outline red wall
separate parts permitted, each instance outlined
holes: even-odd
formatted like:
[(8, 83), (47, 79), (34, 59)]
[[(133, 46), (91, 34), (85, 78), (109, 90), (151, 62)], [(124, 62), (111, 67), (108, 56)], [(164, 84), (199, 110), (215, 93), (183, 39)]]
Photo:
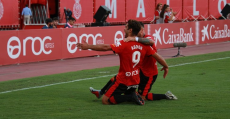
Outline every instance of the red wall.
[[(112, 26), (110, 27), (89, 27), (83, 28), (61, 29), (50, 29), (42, 30), (44, 29), (34, 30), (25, 30), (5, 31), (1, 31), (0, 34), (1, 38), (0, 51), (1, 56), (0, 61), (0, 65), (6, 65), (20, 63), (33, 62), (59, 59), (80, 57), (98, 55), (112, 54), (112, 51), (103, 52), (89, 51), (82, 51), (75, 47), (77, 43), (82, 42), (83, 39), (92, 44), (112, 44), (124, 38), (123, 32), (124, 26)], [(187, 23), (161, 24), (156, 25), (152, 24), (145, 25), (146, 33), (153, 36), (155, 40), (155, 43), (158, 49), (167, 48), (173, 47), (173, 42), (185, 42), (189, 45), (195, 45), (207, 43), (219, 42), (228, 41), (230, 38), (230, 20), (214, 20), (212, 21), (191, 22)]]

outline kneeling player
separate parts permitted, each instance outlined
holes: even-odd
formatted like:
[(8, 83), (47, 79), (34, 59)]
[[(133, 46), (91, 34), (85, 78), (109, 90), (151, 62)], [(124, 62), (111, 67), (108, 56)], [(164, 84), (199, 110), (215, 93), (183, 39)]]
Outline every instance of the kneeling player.
[[(152, 86), (156, 80), (158, 75), (158, 71), (156, 63), (156, 59), (153, 57), (145, 57), (143, 61), (143, 63), (140, 70), (140, 83), (138, 88), (138, 92), (142, 97), (145, 100), (157, 100), (166, 99), (175, 100), (178, 98), (169, 91), (166, 92), (166, 94), (159, 94), (149, 93), (152, 87)], [(140, 42), (147, 45), (151, 45), (153, 49), (157, 52), (157, 50), (153, 42), (153, 40), (152, 36), (148, 35), (145, 35), (143, 22), (142, 24), (140, 21), (142, 28), (140, 32), (139, 31), (138, 37), (148, 38), (150, 40), (144, 39), (139, 39), (138, 43), (139, 42)], [(97, 98), (100, 98), (106, 91), (106, 90), (108, 87), (114, 81), (113, 77), (101, 90), (96, 90), (91, 87), (90, 86), (90, 91), (94, 94), (95, 94)], [(160, 57), (162, 61), (164, 59)], [(135, 41), (135, 39), (134, 39), (131, 41)], [(128, 40), (126, 39), (126, 41), (130, 41)]]
[[(122, 42), (118, 42), (115, 46), (114, 44), (110, 45), (104, 44), (94, 45), (90, 45), (86, 43), (78, 43), (77, 46), (80, 50), (81, 49), (85, 50), (90, 49), (98, 51), (105, 51), (112, 50), (119, 55), (120, 59), (120, 65), (119, 72), (112, 83), (108, 86), (105, 95), (103, 95), (102, 99), (102, 103), (105, 104), (115, 104), (127, 101), (134, 101), (138, 104), (143, 105), (145, 101), (139, 96), (140, 95), (135, 93), (135, 90), (140, 82), (139, 72), (140, 66), (145, 56), (151, 56), (151, 55), (156, 57), (158, 56), (153, 49), (149, 46), (136, 42), (128, 42), (120, 41)], [(131, 36), (136, 37), (139, 32), (141, 28), (141, 27), (140, 23), (135, 20), (129, 20), (124, 29), (126, 36)], [(164, 60), (163, 60), (159, 62), (161, 63), (160, 64), (165, 67), (163, 68), (165, 71), (165, 75), (167, 75), (168, 70), (168, 66)], [(126, 95), (121, 95), (124, 94)]]

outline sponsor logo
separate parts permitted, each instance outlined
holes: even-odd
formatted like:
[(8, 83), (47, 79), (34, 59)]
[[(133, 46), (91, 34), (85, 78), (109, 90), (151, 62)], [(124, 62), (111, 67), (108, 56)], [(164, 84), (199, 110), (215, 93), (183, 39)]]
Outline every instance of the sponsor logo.
[[(167, 28), (166, 28), (162, 30), (161, 29), (160, 27), (157, 31), (155, 28), (155, 33), (153, 35), (155, 42), (156, 46), (158, 41), (162, 46), (162, 43), (167, 44), (171, 44), (181, 42), (193, 42), (194, 40), (194, 35), (191, 27), (189, 30), (191, 31), (187, 33), (184, 31), (184, 28), (180, 28), (180, 32), (178, 33), (174, 33), (174, 31), (171, 31)], [(162, 38), (161, 35), (161, 31), (163, 31), (162, 34)]]
[(124, 36), (122, 31), (117, 31), (115, 34), (114, 40), (114, 44), (116, 44), (125, 38), (124, 37)]
[[(67, 49), (69, 53), (74, 53), (76, 52), (78, 48), (77, 49), (76, 44), (79, 43), (77, 42), (82, 43), (82, 40), (85, 40), (87, 43), (91, 38), (93, 42), (93, 45), (96, 45), (98, 41), (99, 42), (102, 43), (102, 40), (101, 39), (97, 40), (98, 37), (102, 38), (102, 34), (99, 33), (94, 36), (93, 34), (83, 34), (79, 37), (79, 41), (77, 35), (73, 33), (71, 33), (67, 38)], [(73, 39), (75, 40), (70, 40)], [(104, 43), (104, 40), (103, 41)]]
[(4, 7), (1, 1), (0, 2), (0, 21), (3, 16), (4, 12)]
[(139, 74), (139, 70), (138, 69), (136, 70), (131, 72), (127, 72), (125, 73), (127, 77), (134, 76)]
[(223, 29), (219, 29), (221, 28), (214, 26), (216, 25), (210, 25), (210, 28), (208, 23), (205, 27), (204, 25), (202, 31), (201, 29), (202, 37), (202, 41), (205, 41), (207, 38), (207, 40), (212, 39), (229, 38), (230, 38), (230, 29), (229, 29), (227, 24), (225, 24)]
[[(46, 43), (47, 40), (51, 41), (53, 39), (49, 36), (47, 36), (42, 39), (39, 37), (29, 37), (25, 38), (22, 42), (22, 45), (20, 39), (18, 37), (14, 36), (13, 36), (8, 40), (7, 45), (7, 50), (8, 56), (12, 59), (17, 59), (20, 55), (22, 50), (23, 54), (23, 56), (26, 56), (27, 51), (30, 51), (27, 48), (28, 44), (29, 45), (28, 41), (32, 41), (31, 46), (31, 50), (34, 55), (39, 55), (43, 53), (47, 55), (52, 53), (51, 47), (52, 48), (54, 48), (54, 43)], [(39, 45), (36, 45), (36, 47), (39, 46), (40, 46), (38, 51), (36, 51), (37, 49), (35, 51), (35, 44), (38, 43), (39, 41)], [(11, 45), (14, 43), (15, 44), (16, 41), (17, 45)], [(15, 55), (14, 52), (17, 51), (17, 52)], [(49, 48), (49, 50), (45, 50), (47, 49)]]
[(79, 19), (81, 16), (82, 12), (82, 8), (80, 2), (80, 0), (75, 0), (75, 3), (73, 7), (73, 12), (76, 19)]

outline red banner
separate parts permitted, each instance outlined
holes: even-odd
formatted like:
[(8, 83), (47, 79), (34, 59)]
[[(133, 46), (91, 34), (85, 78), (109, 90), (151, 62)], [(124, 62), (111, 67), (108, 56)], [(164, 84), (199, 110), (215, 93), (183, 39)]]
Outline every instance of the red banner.
[(65, 19), (64, 8), (69, 9), (72, 11), (72, 18), (73, 16), (76, 20), (76, 23), (92, 23), (93, 21), (93, 0), (60, 0), (60, 13), (61, 23), (65, 23), (66, 21)]
[(209, 17), (211, 15), (216, 18), (218, 18), (222, 15), (221, 12), (224, 7), (227, 3), (230, 3), (230, 0), (209, 0)]
[(5, 33), (3, 39), (1, 46), (3, 56), (4, 57), (0, 59), (4, 61), (0, 63), (1, 64), (6, 64), (23, 63), (28, 62), (41, 61), (58, 59), (62, 58), (60, 52), (62, 51), (61, 46), (62, 48), (61, 42), (62, 38), (61, 31), (63, 30), (59, 29), (48, 30), (44, 30), (40, 29), (42, 30), (31, 30), (13, 31), (14, 35), (11, 34), (6, 32), (6, 36)]
[(140, 21), (147, 21), (149, 22), (153, 20), (155, 11), (155, 0), (126, 0), (126, 21), (128, 21), (130, 19), (134, 19)]
[(106, 21), (109, 22), (125, 22), (125, 0), (96, 0), (94, 1), (95, 7), (94, 5), (95, 10), (94, 13), (96, 13), (98, 9), (101, 5), (105, 5), (106, 6), (111, 10), (112, 14), (109, 15)]
[(19, 25), (19, 13), (18, 4), (18, 0), (0, 0), (0, 26), (3, 25)]
[(200, 32), (200, 40), (199, 44), (213, 43), (216, 42), (230, 41), (230, 20), (221, 20), (215, 21), (217, 20), (213, 20), (211, 21), (205, 21), (199, 22), (200, 24), (199, 23), (200, 28), (199, 26)]
[(197, 40), (199, 40), (200, 39), (196, 38), (196, 27), (194, 22), (190, 22), (188, 23), (182, 23), (164, 24), (158, 24), (146, 25), (145, 28), (146, 34), (151, 35), (154, 37), (155, 42), (156, 46), (158, 49), (165, 48), (173, 47), (173, 43), (184, 42), (185, 42), (189, 45), (195, 45)]
[(63, 39), (62, 44), (67, 44), (63, 46), (63, 52), (62, 50), (63, 58), (68, 58), (79, 57), (97, 55), (108, 54), (112, 54), (112, 52), (111, 51), (105, 52), (87, 51), (82, 51), (78, 49), (77, 48), (75, 44), (83, 42), (83, 40), (84, 40), (91, 44), (112, 44), (118, 40), (122, 40), (124, 38), (123, 33), (124, 26), (115, 26), (111, 27), (99, 27), (85, 28), (73, 29), (69, 29), (63, 30)]
[(207, 12), (209, 8), (208, 9), (208, 4), (209, 0), (183, 0), (183, 19), (187, 19), (185, 18), (191, 19), (195, 19), (193, 18), (198, 19), (196, 18), (201, 19), (203, 19), (203, 17), (206, 18), (208, 17), (208, 12)]
[(164, 5), (164, 4), (168, 4), (173, 10), (173, 12), (177, 12), (176, 17), (175, 15), (177, 21), (178, 20), (182, 20), (182, 3), (183, 5), (182, 1), (184, 0), (156, 0), (156, 4), (161, 3)]
[[(124, 39), (123, 30), (125, 26), (113, 26), (109, 27), (91, 27), (83, 28), (61, 29), (51, 29), (43, 30), (45, 29), (31, 30), (23, 30), (1, 31), (0, 34), (1, 38), (0, 51), (1, 56), (0, 59), (0, 65), (4, 65), (20, 63), (33, 62), (60, 59), (80, 57), (89, 56), (110, 54), (114, 53), (112, 51), (102, 52), (98, 52), (89, 50), (85, 51), (82, 51), (76, 48), (76, 43), (80, 43), (84, 40), (91, 44), (111, 44), (120, 40)], [(195, 45), (207, 43), (219, 42), (228, 41), (230, 38), (230, 20), (211, 20), (213, 21), (190, 22), (183, 23), (163, 24), (151, 24), (145, 25), (145, 33), (154, 37), (155, 43), (158, 49), (167, 48), (173, 47), (173, 43), (181, 42), (185, 42), (189, 45)]]

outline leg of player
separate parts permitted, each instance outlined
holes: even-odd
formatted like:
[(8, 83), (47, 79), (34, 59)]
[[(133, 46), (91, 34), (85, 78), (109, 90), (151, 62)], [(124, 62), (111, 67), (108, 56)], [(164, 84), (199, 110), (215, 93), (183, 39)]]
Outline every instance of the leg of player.
[(171, 100), (175, 100), (178, 98), (169, 91), (165, 93), (167, 94), (159, 94), (149, 93), (151, 89), (153, 84), (154, 84), (156, 80), (158, 75), (153, 75), (155, 76), (148, 78), (150, 77), (146, 77), (142, 72), (140, 72), (140, 76), (141, 80), (139, 86), (138, 91), (143, 99), (151, 101), (158, 100), (167, 99)]
[[(144, 95), (146, 99), (151, 101), (154, 100), (158, 100), (167, 99), (167, 98), (165, 94), (159, 94), (149, 93), (151, 89), (153, 84), (154, 84), (156, 80), (158, 75), (154, 75), (154, 76), (150, 78), (151, 80), (150, 79), (151, 83), (147, 83), (146, 85), (147, 89), (143, 91), (145, 95)], [(146, 94), (147, 90), (148, 92), (146, 96)]]
[[(135, 89), (129, 89), (132, 91), (128, 91), (132, 93), (126, 93), (126, 92), (125, 90), (121, 90), (117, 89), (118, 90), (115, 90), (113, 94), (108, 100), (111, 104), (118, 104), (124, 102), (134, 102), (139, 105), (144, 105), (145, 103), (145, 102), (138, 93), (135, 92)], [(123, 95), (122, 95), (116, 92), (120, 92), (120, 91), (127, 94)]]
[(167, 99), (170, 100), (177, 100), (178, 98), (173, 94), (169, 91), (168, 91), (164, 94), (159, 94), (149, 93), (146, 95), (146, 99), (150, 101), (157, 100)]
[(115, 76), (111, 78), (107, 83), (101, 90), (97, 90), (92, 87), (90, 87), (90, 92), (95, 95), (98, 99), (100, 99), (104, 93), (105, 93), (108, 88), (112, 83), (114, 80), (116, 76)]
[[(140, 105), (144, 105), (144, 101), (139, 94), (135, 93), (135, 88), (133, 88), (127, 89), (129, 88), (125, 85), (119, 83), (115, 80), (109, 87), (106, 92), (104, 96), (103, 94), (102, 101), (102, 103), (106, 105), (109, 104), (118, 104), (123, 102), (132, 101), (133, 101)], [(126, 94), (127, 95), (122, 95), (122, 94)], [(127, 93), (128, 92), (130, 93)]]

